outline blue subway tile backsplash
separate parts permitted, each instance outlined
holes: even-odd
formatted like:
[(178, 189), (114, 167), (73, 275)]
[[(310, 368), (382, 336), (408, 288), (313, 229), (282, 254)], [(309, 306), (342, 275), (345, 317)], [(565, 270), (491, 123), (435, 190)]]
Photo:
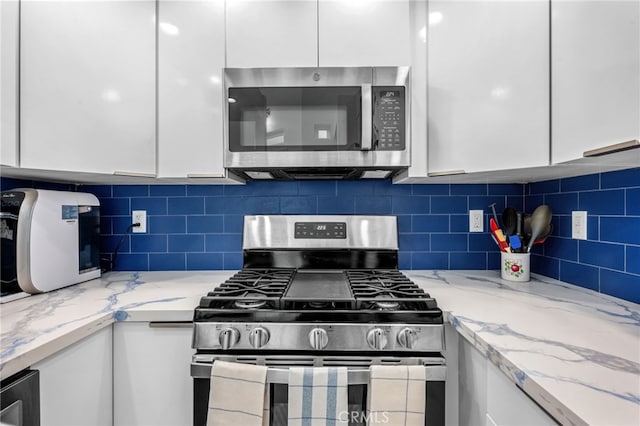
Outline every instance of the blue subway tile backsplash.
[[(532, 271), (614, 296), (640, 303), (640, 168), (528, 184), (525, 189), (525, 207), (528, 214), (541, 202), (551, 205), (554, 216), (552, 223), (554, 227), (553, 235), (532, 258)], [(587, 210), (587, 240), (572, 240), (571, 215), (572, 210)]]
[(625, 217), (600, 217), (600, 240), (605, 241), (627, 244), (640, 245), (640, 217), (634, 217), (629, 216)]
[(578, 249), (579, 251), (578, 259), (580, 263), (598, 266), (605, 268), (620, 270), (624, 270), (624, 247), (623, 245), (589, 241), (579, 241)]
[[(531, 262), (533, 272), (640, 303), (640, 168), (526, 184), (429, 184), (395, 185), (385, 180), (349, 181), (250, 182), (244, 185), (70, 185), (5, 178), (0, 179), (3, 190), (19, 187), (85, 191), (95, 194), (101, 201), (101, 228), (103, 257), (110, 260), (120, 244), (114, 270), (202, 270), (223, 269), (236, 270), (242, 267), (242, 223), (245, 214), (389, 214), (397, 216), (399, 233), (399, 268), (404, 269), (499, 269), (500, 254), (488, 231), (489, 219), (492, 215), (489, 205), (494, 203), (499, 217), (506, 205), (529, 214), (540, 204), (549, 204), (553, 211), (553, 232), (544, 245), (534, 246)], [(588, 214), (587, 241), (571, 239), (571, 212), (575, 210), (586, 210)], [(132, 210), (147, 210), (149, 231), (145, 234), (127, 234)], [(468, 209), (484, 209), (484, 233), (469, 233)]]

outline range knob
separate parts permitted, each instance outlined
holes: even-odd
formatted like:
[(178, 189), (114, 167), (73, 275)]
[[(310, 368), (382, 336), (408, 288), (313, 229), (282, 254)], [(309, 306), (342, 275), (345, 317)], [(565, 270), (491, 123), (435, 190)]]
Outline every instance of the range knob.
[(313, 328), (309, 334), (309, 340), (312, 348), (316, 350), (320, 350), (325, 348), (328, 343), (328, 337), (327, 333), (324, 329), (320, 328)]
[(270, 336), (268, 330), (262, 327), (256, 327), (251, 330), (249, 336), (249, 341), (253, 348), (257, 349), (262, 347), (268, 343)]
[(239, 340), (240, 334), (237, 329), (230, 327), (224, 329), (220, 331), (219, 336), (219, 342), (223, 350), (229, 349), (235, 345)]
[(416, 341), (417, 337), (416, 331), (410, 328), (404, 328), (398, 332), (397, 338), (398, 344), (402, 347), (408, 349), (413, 349)]
[(383, 329), (379, 328), (374, 328), (367, 333), (367, 341), (370, 347), (377, 350), (382, 350), (387, 344), (387, 336)]

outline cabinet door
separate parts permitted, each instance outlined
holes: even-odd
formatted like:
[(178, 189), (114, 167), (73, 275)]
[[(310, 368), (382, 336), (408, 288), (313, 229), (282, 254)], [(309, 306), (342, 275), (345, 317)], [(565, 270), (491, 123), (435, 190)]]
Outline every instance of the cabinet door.
[(429, 173), (456, 171), (470, 172), (518, 168), (547, 165), (549, 161), (549, 20), (548, 3), (534, 0), (517, 2), (438, 0), (429, 3), (430, 10), (428, 38), (428, 159)]
[(317, 1), (275, 0), (258, 1), (254, 0), (235, 0), (226, 2), (227, 46), (227, 67), (317, 67)]
[(109, 326), (33, 365), (32, 368), (40, 371), (40, 389), (41, 423), (45, 426), (112, 426), (112, 327)]
[(123, 322), (114, 324), (114, 389), (114, 425), (119, 426), (141, 425), (168, 426), (193, 424), (193, 387), (190, 372), (191, 357), (194, 351), (191, 347), (192, 328), (190, 324), (158, 327), (153, 323)]
[(19, 0), (9, 0), (0, 2), (0, 132), (0, 164), (10, 166), (18, 166), (18, 69), (19, 47)]
[(224, 177), (223, 156), (223, 104), (222, 71), (224, 67), (224, 0), (202, 1), (160, 0), (158, 12), (159, 31), (158, 40), (158, 177), (187, 177), (197, 175), (216, 177)]
[(481, 425), (485, 423), (487, 403), (487, 359), (479, 351), (463, 338), (459, 338), (458, 357), (458, 394), (459, 410), (458, 415), (459, 424), (466, 425)]
[(319, 34), (319, 66), (403, 66), (411, 64), (411, 48), (413, 39), (412, 34), (421, 30), (411, 27), (411, 0), (319, 0), (318, 26)]
[(155, 174), (155, 1), (144, 0), (140, 1), (26, 1), (21, 4), (21, 112), (21, 134), (20, 143), (21, 167), (28, 168), (105, 173), (117, 172)]
[(640, 138), (640, 1), (567, 1), (551, 1), (552, 47), (552, 162), (556, 163), (581, 158), (586, 151)]
[(519, 426), (534, 425), (538, 426), (555, 425), (556, 422), (500, 371), (493, 363), (487, 360), (487, 418), (492, 420), (492, 425), (501, 426)]

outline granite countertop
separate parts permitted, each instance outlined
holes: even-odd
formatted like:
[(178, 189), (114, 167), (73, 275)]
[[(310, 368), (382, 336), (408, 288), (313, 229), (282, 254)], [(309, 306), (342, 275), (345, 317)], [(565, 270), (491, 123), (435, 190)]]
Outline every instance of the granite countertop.
[[(640, 425), (640, 305), (614, 298), (545, 277), (535, 276), (527, 284), (500, 280), (498, 271), (407, 271), (407, 275), (434, 297), (455, 329), (562, 424)], [(229, 271), (177, 272), (109, 273), (98, 279), (49, 293), (33, 296), (0, 306), (0, 377), (5, 378), (110, 324), (119, 321), (190, 321), (199, 298), (233, 273)]]

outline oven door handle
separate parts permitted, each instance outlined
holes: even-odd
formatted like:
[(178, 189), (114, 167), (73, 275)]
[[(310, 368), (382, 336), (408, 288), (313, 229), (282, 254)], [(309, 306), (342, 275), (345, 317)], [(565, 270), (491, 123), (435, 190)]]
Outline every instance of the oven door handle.
[[(352, 368), (348, 367), (348, 385), (365, 385), (369, 383), (370, 375), (370, 369), (366, 368)], [(267, 371), (267, 376), (266, 380), (268, 384), (288, 384), (289, 368), (279, 368), (269, 367)], [(444, 381), (446, 377), (446, 365), (425, 365), (427, 372), (427, 381)], [(194, 378), (209, 378), (211, 373), (212, 363), (205, 363), (193, 362), (191, 365), (191, 376)]]
[(5, 212), (0, 212), (0, 218), (2, 218), (14, 220), (19, 220), (19, 216), (11, 213)]
[(362, 126), (362, 136), (361, 151), (367, 151), (372, 150), (373, 146), (372, 135), (372, 117), (373, 113), (372, 104), (372, 88), (371, 84), (363, 84), (361, 87), (362, 110), (361, 108)]

